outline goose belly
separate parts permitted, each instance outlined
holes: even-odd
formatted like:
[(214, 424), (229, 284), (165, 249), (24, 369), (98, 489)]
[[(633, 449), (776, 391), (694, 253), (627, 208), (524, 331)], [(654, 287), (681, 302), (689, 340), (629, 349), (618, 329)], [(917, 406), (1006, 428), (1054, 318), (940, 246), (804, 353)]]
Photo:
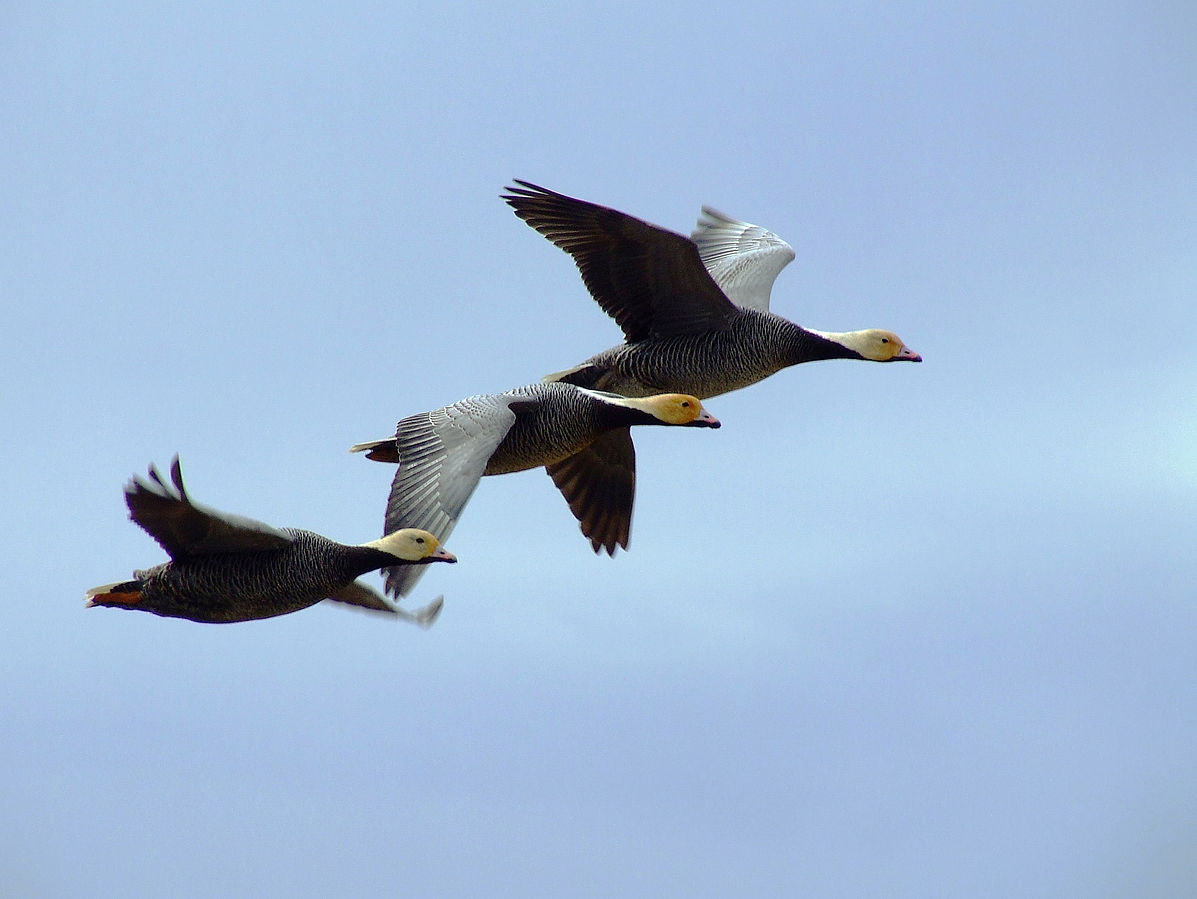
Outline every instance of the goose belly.
[(538, 415), (529, 420), (517, 421), (492, 454), (484, 470), (484, 475), (497, 475), (527, 470), (555, 463), (574, 454), (594, 441), (600, 432), (581, 421), (553, 421)]

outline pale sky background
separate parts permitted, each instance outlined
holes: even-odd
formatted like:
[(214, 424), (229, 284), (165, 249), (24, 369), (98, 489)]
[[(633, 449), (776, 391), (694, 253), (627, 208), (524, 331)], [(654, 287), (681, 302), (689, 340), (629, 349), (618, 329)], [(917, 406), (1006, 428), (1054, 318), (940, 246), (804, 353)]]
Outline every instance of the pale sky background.
[[(7, 588), (0, 631), (0, 894), (18, 896), (1180, 896), (1197, 881), (1197, 6), (1191, 3), (487, 4), (8, 4), (0, 17), (2, 384)], [(497, 196), (517, 176), (689, 233), (703, 203), (778, 231), (798, 253), (773, 290), (774, 310), (816, 329), (892, 328), (925, 357), (924, 365), (808, 364), (709, 403), (721, 431), (642, 429), (632, 551), (597, 559), (542, 471), (484, 480), (449, 543), (462, 562), (428, 571), (412, 601), (448, 596), (442, 619), (428, 632), (328, 604), (267, 622), (214, 626), (83, 606), (83, 591), (162, 560), (161, 550), (126, 518), (121, 489), (128, 477), (179, 452), (192, 493), (216, 507), (356, 543), (378, 536), (392, 469), (346, 454), (351, 443), (386, 436), (400, 416), (536, 380), (619, 341), (566, 256), (518, 220)]]

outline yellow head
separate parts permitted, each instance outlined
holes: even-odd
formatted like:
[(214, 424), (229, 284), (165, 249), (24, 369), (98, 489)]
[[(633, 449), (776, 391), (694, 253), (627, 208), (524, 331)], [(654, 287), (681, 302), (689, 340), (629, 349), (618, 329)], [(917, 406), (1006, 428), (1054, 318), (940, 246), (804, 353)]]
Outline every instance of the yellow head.
[(902, 361), (922, 362), (921, 356), (906, 346), (896, 334), (890, 331), (878, 329), (869, 329), (833, 335), (833, 339), (857, 353), (866, 360), (881, 362)]
[(638, 401), (638, 406), (665, 424), (718, 428), (720, 424), (702, 405), (699, 399), (691, 395), (667, 393), (650, 396)]
[(440, 547), (439, 540), (431, 533), (425, 530), (414, 528), (405, 528), (393, 532), (377, 540), (362, 545), (385, 552), (403, 561), (410, 562), (438, 561), (455, 562), (457, 557)]

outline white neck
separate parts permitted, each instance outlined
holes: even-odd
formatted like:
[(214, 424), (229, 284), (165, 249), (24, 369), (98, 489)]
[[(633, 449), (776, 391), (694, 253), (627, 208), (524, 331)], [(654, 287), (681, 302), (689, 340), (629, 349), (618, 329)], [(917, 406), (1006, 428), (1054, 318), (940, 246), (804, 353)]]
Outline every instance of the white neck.
[(825, 332), (810, 328), (805, 328), (806, 331), (841, 345), (863, 355), (868, 345), (867, 332), (862, 330), (843, 332)]

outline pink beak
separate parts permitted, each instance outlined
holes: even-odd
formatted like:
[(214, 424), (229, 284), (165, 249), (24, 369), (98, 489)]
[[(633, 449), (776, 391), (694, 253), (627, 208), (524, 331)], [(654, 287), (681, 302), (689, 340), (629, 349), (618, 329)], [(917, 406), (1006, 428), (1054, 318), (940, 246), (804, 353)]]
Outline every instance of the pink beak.
[(904, 346), (900, 352), (894, 357), (892, 361), (902, 361), (921, 362), (923, 357), (908, 347)]

